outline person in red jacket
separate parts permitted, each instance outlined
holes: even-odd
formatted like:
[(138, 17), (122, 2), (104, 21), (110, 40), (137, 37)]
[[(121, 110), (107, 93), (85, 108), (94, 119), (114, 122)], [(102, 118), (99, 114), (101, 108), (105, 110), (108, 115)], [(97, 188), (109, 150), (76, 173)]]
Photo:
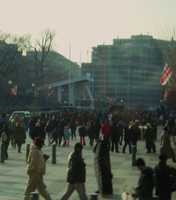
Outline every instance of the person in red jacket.
[(110, 142), (111, 130), (109, 122), (106, 118), (102, 123), (101, 126), (101, 133), (103, 137), (103, 139), (107, 142), (109, 150), (110, 148)]

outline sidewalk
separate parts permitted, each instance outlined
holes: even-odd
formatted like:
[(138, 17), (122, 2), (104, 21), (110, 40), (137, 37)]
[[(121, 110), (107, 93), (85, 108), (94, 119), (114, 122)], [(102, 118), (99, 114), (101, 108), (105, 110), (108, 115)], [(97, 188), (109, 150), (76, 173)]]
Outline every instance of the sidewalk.
[[(0, 200), (22, 200), (24, 192), (27, 179), (26, 171), (25, 154), (25, 147), (24, 145), (22, 154), (18, 154), (15, 149), (9, 148), (9, 160), (2, 164), (0, 162)], [(111, 155), (111, 161), (113, 176), (113, 186), (115, 195), (114, 199), (118, 200), (121, 193), (125, 191), (131, 192), (136, 185), (139, 175), (139, 173), (136, 168), (131, 166), (131, 157), (128, 153), (124, 154), (120, 153), (119, 154), (113, 153)], [(66, 181), (65, 183), (66, 178), (67, 158), (68, 155), (73, 148), (73, 142), (70, 147), (57, 147), (57, 164), (52, 166), (51, 161), (51, 157), (47, 162), (47, 173), (45, 177), (45, 182), (52, 197), (55, 200), (60, 198), (65, 189)], [(86, 185), (87, 193), (90, 194), (97, 190), (97, 186), (95, 177), (94, 172), (93, 160), (94, 156), (92, 150), (89, 146), (85, 146), (83, 152), (83, 156), (87, 165), (87, 178)], [(158, 155), (150, 154), (144, 154), (144, 145), (141, 141), (138, 148), (140, 153), (137, 154), (137, 157), (144, 157), (148, 165), (153, 167), (157, 164), (158, 160)], [(43, 151), (51, 156), (51, 147), (46, 146)], [(75, 192), (70, 200), (78, 200), (78, 196)], [(176, 199), (176, 195), (172, 198), (175, 200)], [(39, 199), (42, 200), (42, 198)]]

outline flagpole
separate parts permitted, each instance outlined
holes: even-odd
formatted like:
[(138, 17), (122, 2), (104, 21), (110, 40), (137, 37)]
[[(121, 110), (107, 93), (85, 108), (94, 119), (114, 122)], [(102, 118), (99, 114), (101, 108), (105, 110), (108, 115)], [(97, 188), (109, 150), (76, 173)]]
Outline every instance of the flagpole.
[[(71, 104), (71, 66), (69, 63), (68, 74), (68, 83), (69, 81), (68, 88), (68, 102), (70, 106)], [(69, 41), (69, 60), (71, 63), (71, 44)]]

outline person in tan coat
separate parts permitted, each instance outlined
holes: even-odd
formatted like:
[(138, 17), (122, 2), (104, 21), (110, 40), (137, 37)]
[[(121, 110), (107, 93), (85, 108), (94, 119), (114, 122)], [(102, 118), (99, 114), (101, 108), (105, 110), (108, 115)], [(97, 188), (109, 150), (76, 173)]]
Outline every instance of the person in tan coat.
[(46, 200), (51, 200), (51, 198), (47, 190), (43, 180), (43, 176), (45, 175), (46, 169), (46, 163), (45, 163), (48, 157), (46, 157), (48, 156), (43, 154), (42, 150), (41, 150), (44, 144), (44, 141), (40, 138), (38, 137), (34, 139), (34, 145), (31, 147), (28, 159), (28, 164), (27, 173), (29, 177), (29, 178), (25, 192), (25, 196), (24, 200), (30, 200), (30, 194), (36, 190), (38, 190), (39, 194)]

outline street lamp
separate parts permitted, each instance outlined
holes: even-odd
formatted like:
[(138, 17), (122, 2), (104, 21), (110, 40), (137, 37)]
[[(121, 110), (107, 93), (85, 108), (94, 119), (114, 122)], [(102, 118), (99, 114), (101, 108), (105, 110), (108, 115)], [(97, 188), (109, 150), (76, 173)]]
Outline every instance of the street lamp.
[(124, 102), (124, 100), (122, 99), (120, 99), (120, 103), (123, 104)]
[(13, 81), (12, 83), (12, 80), (9, 80), (8, 83), (10, 85), (12, 85)]
[(35, 95), (35, 90), (36, 84), (34, 83), (32, 83), (32, 91), (34, 97)]
[(32, 88), (36, 87), (35, 86), (35, 83), (32, 83)]
[(53, 88), (52, 87), (50, 84), (48, 87), (49, 90)]

